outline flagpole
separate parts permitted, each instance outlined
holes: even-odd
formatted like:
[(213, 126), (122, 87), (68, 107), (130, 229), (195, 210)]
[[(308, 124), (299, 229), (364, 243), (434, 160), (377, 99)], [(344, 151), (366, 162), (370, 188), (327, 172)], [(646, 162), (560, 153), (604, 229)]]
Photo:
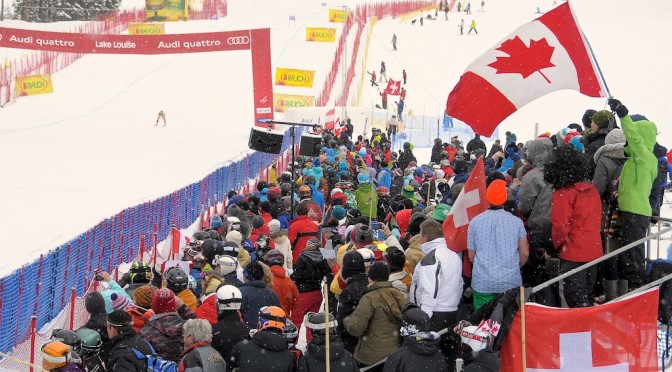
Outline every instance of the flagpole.
[(520, 299), (521, 321), (521, 331), (522, 353), (522, 371), (525, 372), (526, 370), (526, 340), (525, 317), (525, 301), (524, 288), (522, 285), (520, 288)]
[(576, 24), (583, 41), (587, 48), (591, 58), (591, 61), (594, 65), (597, 70), (600, 80), (606, 92), (608, 97), (611, 98), (612, 96), (610, 92), (607, 84), (603, 74), (595, 56), (594, 52), (588, 40), (582, 30), (580, 26), (573, 7), (571, 1), (567, 0), (570, 10), (570, 12)]

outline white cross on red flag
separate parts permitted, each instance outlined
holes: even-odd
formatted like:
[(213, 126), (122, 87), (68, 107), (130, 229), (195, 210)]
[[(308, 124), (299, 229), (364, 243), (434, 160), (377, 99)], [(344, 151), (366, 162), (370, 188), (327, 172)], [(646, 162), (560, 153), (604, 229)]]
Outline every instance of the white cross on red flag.
[(389, 78), (387, 86), (385, 90), (388, 95), (400, 95), (400, 86), (401, 86), (399, 81), (395, 81)]
[(483, 159), (479, 158), (476, 164), (459, 195), (455, 201), (448, 215), (444, 221), (442, 226), (447, 245), (453, 252), (461, 252), (467, 250), (467, 242), (468, 224), (473, 218), (487, 209), (489, 205), (486, 199), (486, 185)]
[[(582, 308), (553, 308), (531, 303), (525, 304), (525, 319), (526, 371), (531, 372), (562, 372), (567, 371), (620, 372), (657, 371), (657, 318), (659, 289), (655, 288), (623, 299), (602, 305)], [(519, 311), (510, 327), (509, 333), (501, 349), (502, 365), (501, 372), (515, 372), (522, 371), (521, 313)]]

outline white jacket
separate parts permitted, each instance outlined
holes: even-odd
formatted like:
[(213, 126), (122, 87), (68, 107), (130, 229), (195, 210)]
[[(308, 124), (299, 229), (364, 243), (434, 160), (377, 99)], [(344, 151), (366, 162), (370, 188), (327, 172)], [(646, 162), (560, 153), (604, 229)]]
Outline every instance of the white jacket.
[(402, 271), (390, 274), (389, 280), (392, 284), (392, 286), (400, 291), (407, 301), (409, 297), (409, 288), (401, 280), (405, 278), (406, 276), (410, 275), (406, 271), (402, 270)]
[(293, 257), (291, 247), (291, 243), (285, 234), (273, 239), (275, 245), (275, 249), (280, 251), (283, 255), (285, 259), (285, 262), (283, 266), (286, 269), (293, 270), (292, 261)]
[(456, 253), (448, 249), (444, 238), (438, 238), (421, 245), (422, 251), (427, 253), (416, 267), (412, 279), (409, 300), (417, 304), (426, 313), (431, 317), (434, 311), (447, 312), (456, 311), (460, 302), (463, 290), (462, 267), (462, 261)]

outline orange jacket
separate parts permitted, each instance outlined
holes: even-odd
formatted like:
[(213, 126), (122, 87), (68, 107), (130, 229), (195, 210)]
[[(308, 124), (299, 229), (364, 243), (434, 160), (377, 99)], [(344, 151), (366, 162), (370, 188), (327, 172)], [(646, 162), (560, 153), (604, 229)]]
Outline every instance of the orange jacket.
[(288, 317), (290, 316), (294, 309), (297, 309), (300, 303), (300, 297), (298, 289), (295, 283), (287, 276), (285, 268), (283, 266), (275, 265), (270, 267), (273, 277), (273, 289), (280, 299), (281, 307)]

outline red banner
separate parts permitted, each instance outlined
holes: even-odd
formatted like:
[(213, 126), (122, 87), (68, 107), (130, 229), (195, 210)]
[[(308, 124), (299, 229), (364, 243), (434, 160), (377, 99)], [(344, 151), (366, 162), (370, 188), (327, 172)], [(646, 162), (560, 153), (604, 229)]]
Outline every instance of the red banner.
[[(86, 34), (51, 32), (8, 28), (0, 27), (0, 47), (78, 53), (119, 54), (164, 54), (187, 53), (239, 50), (251, 50), (253, 33), (263, 37), (263, 32), (269, 30), (246, 30), (223, 32), (163, 35), (114, 35)], [(268, 50), (270, 60), (270, 44)], [(269, 75), (271, 74), (269, 61)]]

